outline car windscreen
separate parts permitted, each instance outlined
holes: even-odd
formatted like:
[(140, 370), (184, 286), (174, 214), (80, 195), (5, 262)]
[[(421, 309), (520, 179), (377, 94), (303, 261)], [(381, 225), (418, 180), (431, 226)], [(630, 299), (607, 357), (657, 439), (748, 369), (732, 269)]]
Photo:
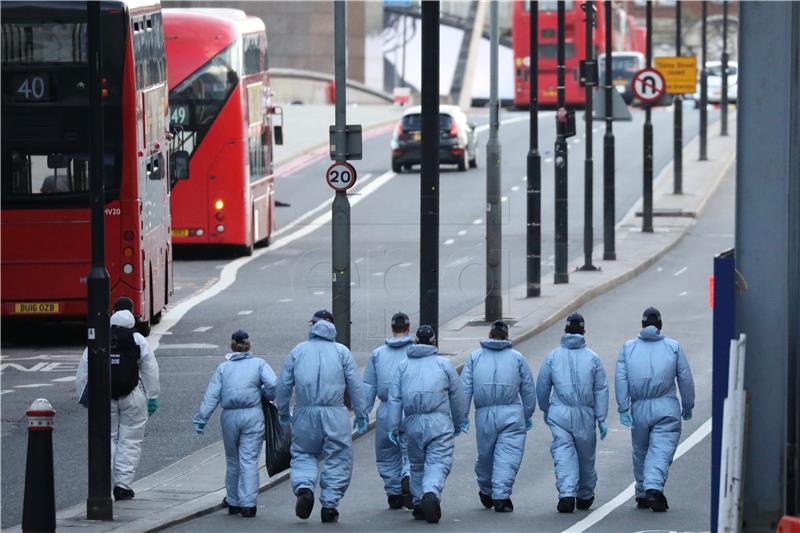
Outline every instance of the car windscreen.
[[(410, 114), (404, 116), (402, 119), (402, 126), (404, 130), (421, 130), (421, 114)], [(440, 113), (439, 117), (440, 129), (450, 129), (453, 119), (450, 115)]]

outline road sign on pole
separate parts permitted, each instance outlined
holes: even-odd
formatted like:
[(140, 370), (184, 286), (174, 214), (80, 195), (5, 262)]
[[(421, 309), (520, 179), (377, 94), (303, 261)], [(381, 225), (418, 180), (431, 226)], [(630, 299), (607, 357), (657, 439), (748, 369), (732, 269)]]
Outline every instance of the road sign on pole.
[(697, 69), (695, 56), (685, 56), (683, 57), (658, 57), (654, 58), (656, 69), (662, 74), (665, 79), (666, 85), (666, 91), (671, 94), (691, 94), (696, 91)]
[(653, 68), (645, 68), (637, 72), (634, 76), (632, 82), (634, 96), (644, 103), (650, 104), (659, 100), (663, 95), (666, 89), (666, 82), (662, 74), (657, 70)]
[(328, 185), (337, 192), (347, 190), (354, 186), (356, 181), (357, 176), (355, 168), (350, 164), (346, 162), (336, 162), (327, 169), (325, 177)]

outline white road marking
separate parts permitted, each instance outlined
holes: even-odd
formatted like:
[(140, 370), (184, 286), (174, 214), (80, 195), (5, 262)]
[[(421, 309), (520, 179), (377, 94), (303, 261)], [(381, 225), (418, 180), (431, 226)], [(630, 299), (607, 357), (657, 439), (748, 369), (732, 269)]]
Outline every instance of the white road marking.
[(374, 272), (370, 275), (378, 277), (383, 276), (384, 276), (385, 273), (383, 272)]
[[(153, 328), (155, 332), (169, 331), (173, 327), (191, 310), (201, 303), (219, 294), (231, 286), (236, 280), (238, 272), (242, 267), (259, 258), (266, 253), (272, 253), (310, 234), (331, 221), (333, 214), (329, 211), (322, 214), (310, 223), (299, 228), (295, 231), (276, 240), (269, 247), (260, 249), (248, 257), (243, 257), (227, 263), (221, 271), (219, 279), (206, 290), (188, 299), (181, 302), (167, 312), (161, 322)], [(395, 177), (395, 172), (388, 171), (381, 175), (372, 179), (363, 187), (359, 188), (360, 195), (351, 198), (351, 208), (376, 191)], [(155, 353), (159, 346), (159, 340), (157, 336), (150, 344), (151, 348)]]
[(453, 238), (445, 240), (443, 244), (446, 246), (452, 245), (455, 241), (456, 240), (452, 239)]
[(173, 289), (174, 291), (178, 291), (182, 289), (182, 286), (174, 286)]
[(151, 335), (161, 336), (166, 335), (172, 335), (172, 332), (166, 332), (168, 331), (162, 332), (152, 332), (151, 330)]
[(293, 299), (291, 298), (286, 298), (278, 300), (279, 303), (288, 303), (293, 301)]
[(277, 261), (276, 261), (260, 267), (259, 270), (265, 270), (268, 268), (275, 267), (287, 262), (287, 259), (282, 259)]
[(683, 267), (674, 273), (673, 276), (679, 276), (684, 273), (688, 270), (688, 267)]
[(661, 267), (657, 267), (657, 272), (662, 272), (663, 270), (663, 268)]
[(202, 333), (207, 331), (213, 329), (213, 326), (204, 326), (193, 329), (193, 332)]
[(160, 347), (163, 349), (215, 349), (219, 347), (218, 345), (207, 343), (186, 343), (182, 344), (166, 344)]
[(527, 181), (527, 176), (523, 176), (522, 179), (522, 181)]
[(688, 294), (688, 292), (686, 291), (681, 291), (683, 292), (679, 293), (679, 296), (684, 296)]
[(72, 382), (76, 380), (76, 376), (72, 375), (73, 376), (67, 376), (53, 379), (50, 381), (59, 383), (66, 382)]
[(50, 383), (35, 383), (33, 384), (29, 384), (17, 385), (14, 387), (18, 389), (23, 388), (35, 388), (48, 387), (53, 385)]
[(511, 191), (517, 191), (521, 188), (519, 186), (515, 185), (511, 187)]
[(364, 257), (360, 257), (360, 258), (355, 259), (354, 263), (358, 264), (359, 263), (363, 262), (365, 259)]
[(320, 296), (325, 295), (325, 291), (314, 291), (312, 294), (315, 296)]
[(243, 310), (238, 312), (238, 315), (243, 316), (249, 315), (253, 313), (253, 311), (251, 310)]
[(405, 263), (400, 263), (398, 266), (402, 268), (407, 268), (413, 265), (409, 262), (403, 262)]
[(3, 395), (15, 392), (12, 390), (2, 390), (4, 391), (0, 391), (0, 396)]
[[(580, 533), (592, 527), (599, 522), (617, 508), (634, 496), (635, 492), (635, 483), (631, 483), (628, 487), (613, 499), (595, 510), (585, 518), (564, 531), (563, 533)], [(686, 453), (711, 433), (712, 422), (710, 417), (691, 435), (678, 446), (674, 459), (675, 461)]]
[(549, 260), (553, 260), (555, 256), (556, 255), (551, 255), (547, 258), (549, 262)]
[(543, 161), (546, 163), (550, 163), (554, 160), (551, 158), (547, 158)]
[(508, 196), (502, 196), (501, 199), (501, 203), (504, 203), (508, 201)]
[(460, 258), (453, 261), (447, 264), (446, 267), (455, 267), (467, 263), (471, 260), (471, 257), (467, 256)]
[(581, 139), (579, 137), (575, 137), (572, 141), (573, 144), (577, 144), (581, 142)]
[(473, 220), (473, 225), (478, 225), (482, 223), (483, 222), (481, 218), (480, 218)]
[(457, 233), (458, 236), (463, 236), (467, 234), (468, 233), (467, 230), (459, 230)]

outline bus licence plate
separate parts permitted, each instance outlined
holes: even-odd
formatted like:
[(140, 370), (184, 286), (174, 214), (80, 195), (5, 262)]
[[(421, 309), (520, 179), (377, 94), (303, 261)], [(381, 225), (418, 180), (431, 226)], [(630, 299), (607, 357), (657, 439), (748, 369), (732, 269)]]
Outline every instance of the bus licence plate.
[(59, 303), (16, 303), (14, 311), (17, 314), (55, 314), (59, 313)]
[(172, 229), (171, 233), (172, 237), (188, 237), (189, 235), (189, 230), (187, 229)]

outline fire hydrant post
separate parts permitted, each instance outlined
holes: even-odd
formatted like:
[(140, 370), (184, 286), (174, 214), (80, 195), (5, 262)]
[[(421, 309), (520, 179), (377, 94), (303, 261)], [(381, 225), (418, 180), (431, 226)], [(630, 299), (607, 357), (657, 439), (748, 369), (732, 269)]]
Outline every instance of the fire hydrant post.
[(22, 532), (53, 532), (56, 528), (56, 519), (54, 495), (53, 454), (53, 444), (52, 439), (54, 411), (48, 399), (37, 399), (31, 405), (26, 414), (28, 418), (28, 443), (23, 507)]

